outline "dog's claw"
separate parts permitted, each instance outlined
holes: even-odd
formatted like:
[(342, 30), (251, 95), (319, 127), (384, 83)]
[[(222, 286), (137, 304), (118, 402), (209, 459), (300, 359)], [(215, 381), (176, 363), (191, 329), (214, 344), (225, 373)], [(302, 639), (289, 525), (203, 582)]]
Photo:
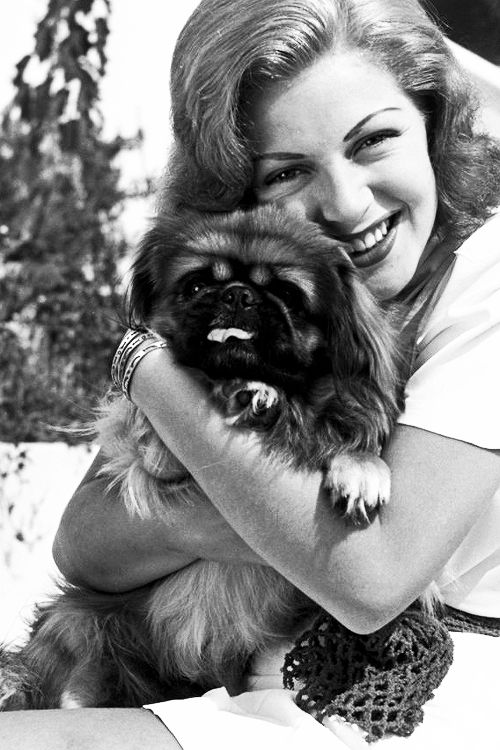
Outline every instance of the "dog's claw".
[(236, 379), (215, 385), (213, 393), (225, 412), (227, 423), (232, 425), (247, 426), (254, 429), (268, 427), (275, 420), (278, 413), (280, 398), (280, 394), (274, 387), (259, 381), (249, 381)]
[(325, 474), (324, 485), (329, 492), (336, 507), (343, 509), (343, 515), (352, 523), (356, 525), (367, 525), (375, 513), (390, 500), (390, 470), (383, 460), (374, 455), (365, 454), (341, 453), (333, 458)]
[(272, 408), (279, 400), (278, 392), (273, 387), (263, 383), (248, 383), (247, 387), (253, 394), (251, 401), (254, 414), (258, 414)]

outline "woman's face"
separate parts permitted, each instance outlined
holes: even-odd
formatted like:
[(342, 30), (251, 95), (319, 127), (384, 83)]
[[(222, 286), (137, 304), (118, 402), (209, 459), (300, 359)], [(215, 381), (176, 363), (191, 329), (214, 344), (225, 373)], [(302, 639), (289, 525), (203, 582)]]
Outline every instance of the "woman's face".
[(391, 75), (354, 52), (325, 56), (291, 81), (273, 84), (252, 106), (250, 139), (255, 150), (254, 190), (258, 203), (275, 202), (319, 224), (327, 235), (347, 243), (348, 252), (369, 288), (380, 298), (387, 298), (399, 292), (412, 277), (432, 232), (437, 208), (436, 183), (428, 152), (424, 117)]

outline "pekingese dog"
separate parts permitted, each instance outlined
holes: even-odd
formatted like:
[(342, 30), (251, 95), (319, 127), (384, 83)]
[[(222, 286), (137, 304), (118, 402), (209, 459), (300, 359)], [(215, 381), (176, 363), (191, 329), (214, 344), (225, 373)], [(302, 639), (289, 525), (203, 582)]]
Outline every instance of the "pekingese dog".
[[(379, 455), (402, 405), (402, 391), (390, 318), (371, 297), (341, 245), (325, 237), (318, 228), (276, 208), (266, 207), (224, 215), (190, 213), (158, 219), (140, 246), (133, 270), (130, 294), (130, 320), (134, 326), (153, 330), (166, 339), (179, 364), (202, 371), (216, 405), (235, 429), (258, 430), (263, 451), (289, 466), (323, 471), (325, 491), (347, 523), (365, 523), (389, 497), (389, 472)], [(0, 662), (0, 706), (2, 710), (87, 706), (132, 706), (195, 693), (223, 684), (236, 693), (250, 657), (276, 639), (295, 632), (301, 617), (310, 617), (316, 606), (279, 574), (266, 566), (199, 561), (157, 582), (126, 594), (104, 594), (65, 584), (54, 601), (38, 608), (27, 645), (16, 653), (3, 652)], [(202, 492), (188, 472), (158, 438), (145, 416), (129, 400), (115, 394), (98, 423), (98, 439), (108, 458), (103, 471), (118, 485), (130, 514), (166, 520), (173, 503), (195, 502)]]

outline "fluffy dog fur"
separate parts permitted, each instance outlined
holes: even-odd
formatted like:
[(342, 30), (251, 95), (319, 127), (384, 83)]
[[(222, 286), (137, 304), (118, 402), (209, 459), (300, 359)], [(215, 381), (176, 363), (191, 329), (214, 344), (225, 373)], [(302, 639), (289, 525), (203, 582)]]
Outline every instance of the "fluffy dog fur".
[[(312, 225), (300, 222), (278, 209), (266, 208), (226, 215), (187, 214), (158, 220), (142, 243), (133, 270), (130, 298), (130, 319), (135, 326), (152, 329), (167, 339), (179, 363), (204, 372), (215, 401), (234, 428), (260, 430), (263, 450), (283, 464), (323, 470), (325, 489), (348, 522), (365, 522), (389, 496), (388, 469), (378, 456), (401, 407), (401, 391), (390, 320), (369, 295), (344, 251)], [(275, 639), (291, 633), (316, 607), (280, 575), (265, 566), (198, 561), (154, 584), (125, 594), (103, 594), (64, 584), (60, 595), (37, 611), (29, 641), (18, 653), (3, 652), (0, 674), (1, 709), (139, 705), (225, 684), (231, 692), (238, 690), (248, 659)], [(113, 396), (98, 424), (98, 439), (109, 457), (104, 472), (117, 484), (130, 513), (163, 521), (173, 503), (195, 502), (201, 491), (187, 471), (160, 441), (145, 416), (123, 396)]]

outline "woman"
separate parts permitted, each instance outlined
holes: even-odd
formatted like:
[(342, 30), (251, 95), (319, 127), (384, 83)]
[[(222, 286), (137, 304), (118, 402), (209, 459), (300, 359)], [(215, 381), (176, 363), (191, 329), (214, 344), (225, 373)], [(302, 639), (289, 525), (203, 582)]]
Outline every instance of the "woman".
[[(446, 603), (477, 616), (500, 618), (500, 496), (500, 469), (499, 398), (492, 359), (500, 349), (500, 267), (497, 208), (500, 151), (487, 136), (472, 135), (473, 108), (460, 73), (438, 30), (413, 1), (357, 0), (203, 0), (180, 36), (172, 67), (173, 118), (177, 149), (165, 202), (186, 203), (211, 210), (227, 210), (242, 204), (277, 202), (318, 223), (326, 234), (350, 244), (352, 258), (366, 284), (381, 300), (399, 296), (423, 311), (414, 373), (408, 383), (406, 409), (384, 454), (394, 477), (391, 502), (366, 530), (347, 530), (334, 519), (320, 491), (321, 476), (276, 470), (260, 453), (258, 440), (228, 430), (198, 384), (160, 349), (141, 359), (132, 379), (131, 396), (211, 498), (200, 508), (179, 508), (168, 529), (126, 517), (117, 497), (102, 502), (103, 486), (93, 467), (68, 507), (55, 543), (56, 560), (67, 577), (110, 590), (128, 589), (167, 574), (199, 557), (271, 564), (353, 632), (372, 633), (402, 612), (436, 578)], [(254, 746), (366, 747), (363, 732), (332, 717), (324, 727), (294, 705), (290, 692), (282, 690), (279, 669), (290, 643), (254, 663), (247, 693), (232, 700), (221, 689), (201, 698), (153, 707), (184, 748)], [(494, 748), (493, 696), (500, 686), (500, 640), (482, 634), (453, 633), (455, 652), (452, 667), (425, 708), (424, 720), (410, 737), (386, 737), (379, 742), (385, 748)], [(470, 689), (476, 669), (481, 669), (482, 689)], [(90, 726), (78, 711), (78, 725)]]

